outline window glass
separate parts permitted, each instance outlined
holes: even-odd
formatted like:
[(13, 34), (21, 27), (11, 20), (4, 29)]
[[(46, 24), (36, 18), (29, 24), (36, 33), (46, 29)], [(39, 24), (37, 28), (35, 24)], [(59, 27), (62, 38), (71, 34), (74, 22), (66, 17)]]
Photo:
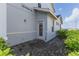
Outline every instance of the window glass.
[(38, 7), (41, 8), (41, 3), (38, 3)]
[(39, 36), (43, 36), (43, 24), (41, 22), (39, 25)]
[(56, 21), (56, 25), (59, 25), (58, 21), (57, 23)]

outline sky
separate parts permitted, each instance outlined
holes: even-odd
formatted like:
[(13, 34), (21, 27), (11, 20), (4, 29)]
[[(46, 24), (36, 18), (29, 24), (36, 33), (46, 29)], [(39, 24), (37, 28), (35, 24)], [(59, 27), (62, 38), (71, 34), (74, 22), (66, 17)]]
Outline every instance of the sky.
[(79, 28), (79, 4), (77, 3), (55, 3), (54, 6), (56, 14), (56, 15), (60, 15), (59, 14), (63, 17), (63, 23), (62, 27), (67, 29), (68, 28)]

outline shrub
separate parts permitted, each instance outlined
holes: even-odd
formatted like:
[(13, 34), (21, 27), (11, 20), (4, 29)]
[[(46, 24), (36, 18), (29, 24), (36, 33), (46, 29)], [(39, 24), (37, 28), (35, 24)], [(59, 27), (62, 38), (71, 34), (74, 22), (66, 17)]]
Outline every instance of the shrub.
[[(68, 56), (79, 56), (79, 30), (59, 30), (58, 32), (57, 30), (58, 37), (62, 39), (66, 39), (65, 40), (64, 42), (66, 47), (68, 51)], [(75, 50), (75, 51), (74, 52), (74, 50)]]
[(72, 36), (73, 37), (78, 35), (79, 33), (79, 31), (77, 30), (67, 30), (66, 35), (67, 37)]
[(0, 50), (0, 56), (12, 56), (14, 54), (11, 53), (11, 49), (9, 48), (7, 48), (3, 50)]
[(57, 33), (59, 38), (62, 39), (66, 38), (66, 31), (68, 30), (58, 30)]
[(0, 37), (0, 56), (9, 56), (13, 55), (12, 50), (6, 43), (2, 37)]
[(0, 37), (0, 50), (3, 50), (7, 48), (8, 47), (6, 43), (2, 37)]
[(67, 36), (67, 40), (66, 38), (65, 43), (68, 49), (73, 50), (79, 50), (79, 31), (77, 30), (69, 30), (69, 32), (68, 30), (66, 34)]
[(79, 56), (79, 51), (74, 51), (72, 52), (71, 52), (67, 55), (70, 56)]

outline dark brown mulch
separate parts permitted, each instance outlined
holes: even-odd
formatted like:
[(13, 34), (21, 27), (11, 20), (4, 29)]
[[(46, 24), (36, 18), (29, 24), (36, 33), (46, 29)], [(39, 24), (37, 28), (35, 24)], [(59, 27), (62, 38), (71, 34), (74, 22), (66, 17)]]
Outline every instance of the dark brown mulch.
[(51, 41), (47, 43), (42, 40), (39, 39), (30, 41), (28, 42), (23, 43), (19, 45), (13, 47), (13, 50), (16, 55), (27, 55), (25, 54), (30, 53), (30, 55), (35, 56), (64, 56), (66, 53), (65, 45), (64, 44), (64, 40), (62, 39), (57, 38), (59, 37), (55, 37), (55, 38), (51, 40)]

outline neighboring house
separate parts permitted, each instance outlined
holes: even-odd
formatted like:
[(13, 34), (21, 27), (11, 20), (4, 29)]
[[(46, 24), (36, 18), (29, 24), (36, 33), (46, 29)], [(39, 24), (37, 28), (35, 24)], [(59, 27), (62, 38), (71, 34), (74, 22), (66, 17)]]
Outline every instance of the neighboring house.
[(61, 16), (56, 16), (55, 13), (54, 5), (50, 3), (24, 3), (26, 4), (22, 3), (24, 4), (20, 3), (9, 3), (7, 4), (3, 3), (5, 4), (0, 4), (0, 35), (5, 36), (3, 37), (7, 40), (5, 41), (11, 44), (9, 45), (14, 45), (22, 43), (30, 40), (37, 39), (41, 39), (47, 42), (48, 41), (55, 37), (56, 35), (56, 31), (60, 29), (61, 29), (62, 20)]

